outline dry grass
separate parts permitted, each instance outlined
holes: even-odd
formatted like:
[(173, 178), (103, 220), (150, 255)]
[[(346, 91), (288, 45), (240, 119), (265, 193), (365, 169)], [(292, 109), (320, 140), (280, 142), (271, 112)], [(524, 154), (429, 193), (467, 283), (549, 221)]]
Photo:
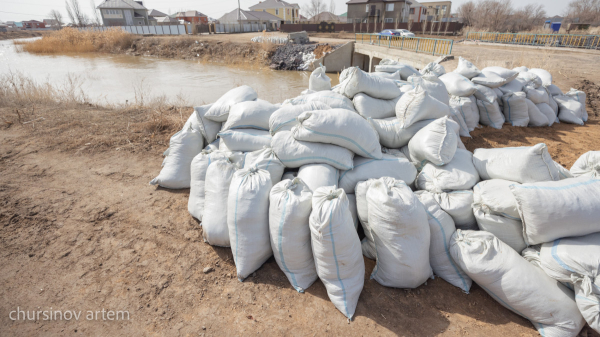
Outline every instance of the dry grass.
[(88, 31), (82, 31), (72, 28), (65, 28), (44, 36), (40, 39), (33, 41), (15, 41), (15, 45), (19, 46), (22, 51), (39, 54), (76, 53), (82, 53), (118, 50), (128, 49), (133, 41), (132, 35), (119, 29), (111, 29), (107, 31), (100, 32)]

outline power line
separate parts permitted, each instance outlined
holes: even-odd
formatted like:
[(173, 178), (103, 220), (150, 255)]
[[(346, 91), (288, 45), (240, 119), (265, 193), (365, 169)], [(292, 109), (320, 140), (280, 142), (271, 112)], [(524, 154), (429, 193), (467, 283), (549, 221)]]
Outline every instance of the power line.
[(23, 15), (36, 16), (40, 16), (45, 17), (48, 15), (38, 15), (27, 13), (8, 12), (4, 11), (0, 11), (0, 13), (17, 14)]
[(1, 3), (6, 3), (17, 4), (24, 5), (39, 6), (54, 7), (58, 7), (54, 5), (40, 4), (34, 4), (30, 3), (16, 2), (6, 1), (2, 1)]

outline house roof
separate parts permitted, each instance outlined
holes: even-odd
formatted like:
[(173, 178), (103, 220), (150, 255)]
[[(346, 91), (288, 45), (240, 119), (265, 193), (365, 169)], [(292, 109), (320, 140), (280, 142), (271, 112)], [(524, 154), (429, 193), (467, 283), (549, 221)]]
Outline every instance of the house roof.
[(168, 15), (164, 13), (155, 9), (151, 9), (149, 10), (148, 11), (148, 16), (157, 17), (165, 17)]
[[(258, 11), (251, 11), (234, 9), (230, 12), (223, 15), (219, 20), (221, 22), (251, 21), (255, 20), (260, 21), (277, 21), (282, 20), (276, 16), (266, 12)], [(240, 18), (238, 14), (242, 14)]]
[(329, 22), (327, 21), (346, 21), (346, 18), (340, 19), (340, 17), (339, 16), (327, 11), (326, 12), (322, 12), (317, 15), (316, 15), (309, 19), (311, 21), (316, 21), (320, 22), (323, 21)]
[(341, 17), (347, 17), (347, 12), (344, 13), (339, 15)]
[(253, 11), (258, 10), (274, 8), (287, 8), (285, 7), (298, 8), (299, 10), (300, 6), (296, 3), (289, 3), (285, 1), (281, 0), (264, 0), (266, 1), (261, 1), (257, 4), (253, 6), (250, 6), (249, 9)]
[(156, 20), (159, 23), (174, 23), (178, 22), (178, 20), (174, 18), (167, 16), (163, 17), (157, 17)]
[(188, 11), (176, 13), (176, 17), (180, 17), (178, 16), (185, 17), (206, 17), (206, 15), (200, 12), (193, 10), (188, 10)]
[(108, 9), (115, 8), (124, 9), (122, 8), (129, 9), (146, 9), (144, 6), (137, 2), (133, 0), (105, 0), (96, 8), (101, 9)]

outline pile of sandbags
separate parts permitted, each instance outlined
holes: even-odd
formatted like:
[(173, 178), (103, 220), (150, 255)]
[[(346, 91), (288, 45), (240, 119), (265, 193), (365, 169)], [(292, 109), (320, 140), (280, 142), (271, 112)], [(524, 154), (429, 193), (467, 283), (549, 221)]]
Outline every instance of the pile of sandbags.
[[(357, 68), (346, 69), (340, 77), (341, 84), (330, 89), (324, 84), (322, 67), (311, 76), (312, 90), (277, 105), (259, 99), (250, 87), (239, 87), (227, 93), (213, 104), (196, 108), (181, 131), (172, 137), (160, 175), (151, 182), (169, 188), (190, 188), (188, 211), (201, 222), (204, 241), (212, 245), (231, 247), (240, 282), (251, 275), (272, 255), (293, 288), (302, 293), (320, 278), (334, 306), (351, 320), (366, 278), (363, 256), (376, 262), (370, 278), (386, 287), (417, 288), (436, 275), (468, 294), (473, 280), (503, 305), (525, 317), (548, 336), (577, 334), (585, 322), (598, 331), (599, 309), (590, 304), (599, 298), (597, 259), (589, 258), (597, 250), (600, 231), (600, 151), (586, 153), (568, 170), (553, 160), (544, 144), (524, 147), (467, 150), (460, 139), (480, 123), (500, 128), (505, 119), (517, 126), (537, 125), (545, 114), (530, 114), (531, 105), (548, 104), (556, 91), (549, 76), (541, 70), (492, 68), (479, 69), (461, 57), (457, 71), (449, 73), (435, 62), (419, 72), (389, 59), (376, 67), (384, 76), (368, 74)], [(577, 91), (562, 96), (585, 100)], [(577, 115), (573, 105), (564, 115)]]

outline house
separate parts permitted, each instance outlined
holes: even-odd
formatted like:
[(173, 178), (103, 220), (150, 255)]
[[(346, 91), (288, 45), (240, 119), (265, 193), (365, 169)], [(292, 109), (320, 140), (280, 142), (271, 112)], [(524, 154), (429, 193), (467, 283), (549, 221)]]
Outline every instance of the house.
[(14, 22), (15, 28), (23, 30), (25, 29), (23, 22)]
[(0, 24), (0, 32), (7, 32), (8, 30), (8, 26), (4, 24)]
[(451, 11), (451, 7), (452, 1), (445, 1), (427, 2), (421, 1), (421, 5), (427, 10), (426, 17), (426, 21), (446, 21), (450, 17)]
[(27, 21), (23, 21), (22, 23), (24, 28), (29, 29), (39, 29), (46, 28), (46, 25), (42, 22), (35, 20), (31, 20)]
[(412, 4), (410, 5), (409, 14), (409, 21), (416, 22), (421, 22), (426, 21), (426, 19), (427, 9), (420, 3), (416, 1), (412, 0)]
[(408, 19), (409, 6), (412, 1), (398, 0), (351, 0), (345, 3), (348, 5), (347, 15), (349, 23), (355, 22), (374, 23), (387, 22), (389, 23), (398, 21), (401, 22), (406, 22)]
[(44, 23), (46, 27), (58, 27), (60, 26), (57, 20), (53, 19), (44, 19), (43, 22)]
[(299, 15), (300, 6), (296, 3), (289, 3), (285, 1), (281, 0), (266, 0), (264, 1), (259, 1), (259, 3), (248, 8), (252, 11), (265, 12), (275, 16), (279, 18), (280, 23), (300, 23), (300, 13)]
[(100, 10), (104, 26), (121, 26), (144, 25), (149, 25), (148, 10), (143, 4), (143, 1), (125, 0), (105, 0), (96, 8)]
[(182, 12), (178, 12), (175, 17), (179, 20), (182, 20), (189, 23), (196, 24), (207, 24), (208, 22), (208, 17), (204, 14), (194, 10), (187, 10), (189, 11)]
[(322, 12), (317, 15), (314, 16), (308, 20), (309, 22), (316, 23), (325, 22), (342, 23), (346, 23), (347, 19), (346, 17), (341, 17), (330, 12), (325, 11), (327, 12)]
[(168, 15), (162, 12), (155, 9), (149, 9), (148, 11), (148, 15), (149, 25), (156, 25), (157, 23), (157, 19), (167, 17)]
[(234, 10), (224, 15), (218, 19), (219, 23), (224, 24), (238, 23), (247, 24), (266, 24), (270, 25), (272, 24), (276, 26), (281, 22), (280, 18), (267, 12), (257, 11), (251, 11), (234, 9)]
[(179, 20), (178, 20), (175, 18), (168, 16), (164, 16), (166, 17), (161, 17), (155, 18), (153, 21), (151, 18), (151, 25), (152, 23), (152, 22), (156, 22), (156, 25), (175, 25), (179, 24)]

